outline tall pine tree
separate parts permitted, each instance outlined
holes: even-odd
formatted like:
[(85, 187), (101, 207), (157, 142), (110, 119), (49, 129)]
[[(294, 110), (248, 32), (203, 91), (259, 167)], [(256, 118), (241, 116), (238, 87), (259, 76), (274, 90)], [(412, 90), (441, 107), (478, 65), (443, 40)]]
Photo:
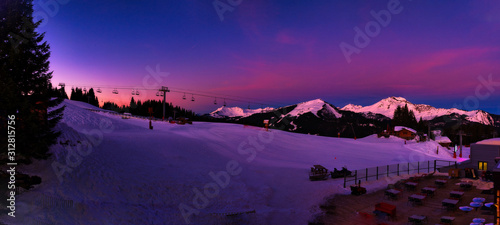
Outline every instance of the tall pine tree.
[[(63, 99), (51, 99), (53, 91), (50, 82), (53, 73), (49, 71), (50, 46), (44, 40), (44, 33), (39, 33), (34, 30), (40, 25), (41, 21), (33, 22), (33, 5), (32, 0), (1, 0), (0, 5), (0, 101), (5, 109), (0, 116), (2, 120), (2, 129), (6, 127), (5, 115), (15, 115), (16, 145), (16, 161), (20, 163), (30, 163), (32, 159), (45, 159), (49, 157), (49, 147), (54, 144), (59, 134), (54, 128), (61, 118), (65, 107), (57, 107)], [(1, 135), (1, 154), (0, 161), (5, 161), (7, 152), (6, 135)]]
[(98, 98), (97, 98), (93, 89), (94, 88), (90, 88), (87, 94), (86, 98), (89, 104), (99, 107), (99, 103)]
[(407, 104), (406, 103), (404, 107), (402, 107), (398, 106), (394, 112), (394, 116), (391, 122), (392, 126), (403, 126), (415, 129), (417, 128), (417, 121), (415, 117), (414, 112), (408, 108)]

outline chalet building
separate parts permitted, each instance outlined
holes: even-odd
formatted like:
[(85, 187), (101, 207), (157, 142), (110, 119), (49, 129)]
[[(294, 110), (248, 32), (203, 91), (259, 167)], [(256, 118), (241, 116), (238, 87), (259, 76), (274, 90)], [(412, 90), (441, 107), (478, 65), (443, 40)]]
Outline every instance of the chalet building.
[(444, 136), (436, 136), (435, 139), (435, 141), (439, 143), (441, 146), (449, 149), (449, 148), (452, 143), (450, 139), (448, 137)]
[(470, 162), (472, 167), (478, 170), (484, 171), (487, 170), (493, 170), (497, 162), (500, 158), (500, 138), (492, 138), (494, 139), (489, 139), (481, 141), (471, 145), (470, 156), (471, 157)]
[(397, 126), (395, 127), (394, 128), (394, 135), (401, 138), (408, 140), (410, 140), (415, 139), (415, 138), (417, 135), (417, 131), (414, 130), (410, 128), (401, 126)]

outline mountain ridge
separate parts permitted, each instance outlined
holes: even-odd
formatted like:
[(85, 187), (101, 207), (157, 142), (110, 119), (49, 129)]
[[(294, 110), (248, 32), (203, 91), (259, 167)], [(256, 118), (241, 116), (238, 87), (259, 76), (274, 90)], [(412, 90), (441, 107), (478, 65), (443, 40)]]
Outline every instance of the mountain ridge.
[(349, 104), (340, 109), (364, 114), (367, 113), (381, 114), (391, 119), (394, 115), (394, 111), (398, 106), (402, 107), (405, 105), (407, 105), (409, 109), (413, 111), (417, 120), (421, 118), (428, 121), (442, 116), (448, 116), (453, 114), (464, 115), (468, 121), (473, 122), (481, 123), (487, 125), (493, 125), (495, 122), (490, 114), (482, 110), (477, 110), (467, 111), (459, 109), (453, 108), (448, 109), (442, 108), (436, 108), (432, 106), (424, 104), (414, 104), (404, 98), (400, 97), (388, 97), (368, 106), (364, 106)]
[(269, 107), (262, 109), (243, 109), (239, 107), (221, 107), (207, 115), (216, 118), (241, 118), (250, 116), (257, 113), (266, 112), (289, 107), (295, 107), (292, 111), (288, 112), (286, 116), (298, 117), (303, 114), (310, 112), (314, 115), (318, 116), (318, 112), (322, 110), (327, 110), (337, 118), (342, 117), (343, 111), (347, 111), (361, 114), (370, 119), (381, 119), (385, 117), (389, 120), (393, 118), (394, 112), (397, 107), (407, 105), (409, 109), (413, 111), (417, 120), (421, 119), (428, 121), (444, 116), (450, 116), (454, 114), (465, 116), (465, 119), (471, 122), (475, 122), (487, 125), (494, 125), (496, 122), (492, 115), (497, 116), (481, 110), (475, 110), (469, 111), (453, 108), (448, 109), (442, 108), (438, 108), (424, 104), (415, 104), (402, 97), (396, 97), (392, 96), (381, 100), (371, 105), (365, 106), (352, 104), (348, 104), (341, 108), (335, 106), (319, 98), (316, 99), (278, 108), (273, 108)]

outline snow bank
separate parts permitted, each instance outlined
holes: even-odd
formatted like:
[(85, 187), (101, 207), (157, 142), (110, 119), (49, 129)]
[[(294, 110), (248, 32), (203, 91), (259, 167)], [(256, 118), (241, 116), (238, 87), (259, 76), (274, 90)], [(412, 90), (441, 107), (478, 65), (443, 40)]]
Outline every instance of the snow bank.
[(491, 138), (493, 139), (488, 139), (477, 142), (476, 144), (489, 145), (499, 145), (500, 147), (500, 138)]
[(436, 136), (435, 139), (436, 142), (441, 143), (451, 143), (451, 141), (448, 137), (444, 136)]

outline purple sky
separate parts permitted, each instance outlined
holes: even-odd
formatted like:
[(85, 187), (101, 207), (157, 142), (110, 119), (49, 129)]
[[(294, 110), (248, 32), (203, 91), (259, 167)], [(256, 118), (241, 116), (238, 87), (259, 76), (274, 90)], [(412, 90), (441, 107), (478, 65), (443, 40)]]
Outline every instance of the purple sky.
[[(500, 85), (478, 88), (490, 74), (493, 81), (500, 84), (500, 1), (471, 1), (458, 3), (450, 1), (342, 1), (242, 0), (240, 5), (232, 6), (225, 0), (219, 0), (234, 10), (224, 12), (222, 22), (211, 1), (143, 1), (121, 0), (99, 1), (95, 0), (69, 1), (58, 0), (63, 4), (52, 5), (48, 9), (36, 4), (35, 13), (48, 16), (40, 30), (45, 32), (52, 49), (51, 68), (54, 72), (53, 83), (66, 82), (68, 91), (73, 87), (102, 87), (103, 93), (98, 95), (100, 100), (129, 103), (132, 89), (120, 89), (118, 95), (111, 94), (113, 87), (137, 87), (141, 93), (140, 99), (157, 98), (154, 91), (143, 91), (144, 88), (159, 88), (163, 85), (175, 90), (188, 89), (197, 92), (236, 96), (258, 99), (275, 107), (320, 98), (339, 107), (349, 103), (368, 105), (388, 96), (402, 96), (415, 103), (424, 103), (439, 107), (450, 107), (467, 104), (463, 109), (480, 109), (500, 115)], [(217, 106), (213, 104), (214, 99), (194, 95), (196, 102), (182, 100), (183, 93), (170, 92), (166, 100), (200, 113), (209, 112), (221, 106), (222, 98)], [(359, 51), (351, 55), (349, 64), (340, 47), (342, 42), (355, 47), (356, 26), (364, 32), (367, 24), (373, 25), (368, 30), (373, 36), (367, 46), (357, 46)], [(382, 27), (370, 12), (389, 12), (392, 8), (390, 21)], [(152, 78), (146, 67), (156, 70), (158, 64), (160, 72), (169, 74), (165, 77)], [(228, 101), (228, 106), (247, 107), (248, 103)], [(252, 103), (253, 108), (261, 106)]]

